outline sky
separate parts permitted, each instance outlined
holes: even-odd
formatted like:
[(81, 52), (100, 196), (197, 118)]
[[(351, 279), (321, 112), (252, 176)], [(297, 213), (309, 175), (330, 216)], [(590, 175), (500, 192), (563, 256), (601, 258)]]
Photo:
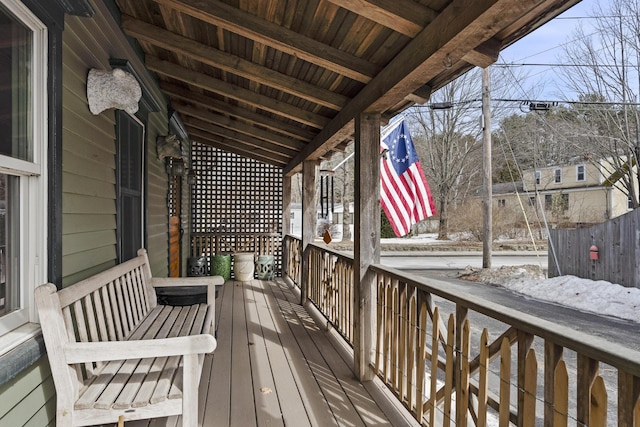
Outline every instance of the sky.
[[(592, 19), (588, 18), (592, 13), (595, 6), (600, 3), (605, 10), (610, 0), (583, 0), (570, 9), (502, 51), (498, 60), (495, 65), (504, 64), (556, 64), (560, 62), (563, 54), (562, 46), (571, 41), (574, 30), (581, 24), (588, 29)], [(524, 69), (529, 76), (526, 81), (518, 82), (525, 90), (529, 85), (539, 81), (544, 81), (544, 91), (534, 94), (538, 99), (547, 100), (558, 100), (563, 89), (556, 72), (557, 68), (542, 66), (529, 66)], [(524, 91), (520, 91), (519, 97), (526, 97)]]

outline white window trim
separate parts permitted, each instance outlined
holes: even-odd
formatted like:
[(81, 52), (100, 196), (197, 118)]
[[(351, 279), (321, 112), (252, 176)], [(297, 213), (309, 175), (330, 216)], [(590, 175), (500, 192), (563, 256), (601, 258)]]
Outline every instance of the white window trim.
[(541, 185), (542, 178), (542, 174), (540, 170), (535, 170), (534, 173), (534, 179), (535, 185)]
[[(17, 333), (22, 337), (26, 327), (28, 336), (34, 335), (28, 323), (37, 321), (34, 299), (35, 287), (47, 281), (47, 218), (48, 199), (47, 176), (47, 136), (48, 124), (47, 67), (48, 47), (47, 28), (27, 7), (17, 0), (3, 0), (3, 6), (33, 32), (32, 80), (33, 96), (32, 108), (33, 126), (33, 162), (28, 162), (6, 156), (0, 156), (0, 172), (20, 176), (20, 211), (22, 216), (19, 229), (21, 244), (19, 256), (21, 260), (19, 273), (20, 281), (20, 304), (21, 308), (0, 318), (0, 336), (18, 344), (23, 340), (10, 338)], [(7, 351), (14, 347), (1, 348), (0, 352)]]
[[(556, 184), (562, 184), (562, 169), (560, 168), (555, 168), (553, 171), (553, 182)], [(560, 180), (558, 181), (556, 181), (556, 172), (560, 171)]]
[[(582, 182), (586, 181), (586, 166), (584, 165), (576, 165), (576, 181), (578, 182)], [(581, 180), (579, 177), (579, 168), (581, 167), (583, 168), (583, 172), (582, 173), (583, 177)]]

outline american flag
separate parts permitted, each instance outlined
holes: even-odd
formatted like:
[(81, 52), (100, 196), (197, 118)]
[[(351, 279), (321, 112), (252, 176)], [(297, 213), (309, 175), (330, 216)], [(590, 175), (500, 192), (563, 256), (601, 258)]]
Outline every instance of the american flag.
[(394, 230), (397, 237), (405, 236), (410, 230), (412, 225), (435, 214), (436, 210), (430, 190), (422, 169), (408, 128), (404, 120), (394, 128), (381, 140), (381, 150), (384, 154), (381, 158), (381, 205)]

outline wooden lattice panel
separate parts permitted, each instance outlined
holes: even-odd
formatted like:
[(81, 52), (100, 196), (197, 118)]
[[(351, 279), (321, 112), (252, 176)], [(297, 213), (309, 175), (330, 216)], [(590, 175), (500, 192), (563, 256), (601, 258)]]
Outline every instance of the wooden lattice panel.
[(193, 242), (191, 254), (208, 256), (216, 252), (222, 253), (252, 251), (258, 253), (269, 253), (275, 255), (278, 266), (280, 265), (281, 246), (279, 236), (276, 243), (264, 244), (265, 236), (280, 235), (282, 224), (282, 169), (202, 144), (195, 141), (192, 145), (192, 166), (197, 176), (197, 184), (192, 186), (192, 234), (196, 237), (191, 241), (210, 242), (204, 245), (199, 242), (197, 248)]

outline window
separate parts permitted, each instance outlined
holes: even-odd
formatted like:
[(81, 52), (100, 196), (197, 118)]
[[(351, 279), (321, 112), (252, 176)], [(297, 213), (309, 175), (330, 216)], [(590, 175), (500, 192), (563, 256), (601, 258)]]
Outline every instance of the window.
[(535, 207), (536, 205), (536, 197), (534, 196), (530, 196), (529, 199), (529, 205)]
[(578, 165), (576, 168), (576, 181), (580, 182), (586, 180), (585, 173), (585, 166), (583, 165)]
[(562, 170), (558, 168), (554, 170), (554, 182), (558, 184), (558, 183), (562, 183)]
[(634, 209), (633, 205), (633, 201), (631, 197), (629, 195), (628, 199), (628, 203), (627, 208), (628, 210), (632, 210)]
[(541, 171), (535, 171), (535, 183), (536, 185), (540, 185), (541, 183)]
[(498, 207), (505, 207), (506, 204), (506, 200), (504, 199), (498, 199)]
[(46, 28), (26, 7), (16, 0), (4, 0), (0, 7), (0, 25), (5, 36), (0, 47), (0, 336), (34, 319), (33, 291), (37, 285), (46, 282), (47, 191), (46, 184), (46, 119), (47, 115), (46, 80), (47, 37)]
[(544, 202), (545, 210), (551, 210), (553, 205), (553, 200), (552, 195), (548, 194), (544, 196), (545, 204)]

